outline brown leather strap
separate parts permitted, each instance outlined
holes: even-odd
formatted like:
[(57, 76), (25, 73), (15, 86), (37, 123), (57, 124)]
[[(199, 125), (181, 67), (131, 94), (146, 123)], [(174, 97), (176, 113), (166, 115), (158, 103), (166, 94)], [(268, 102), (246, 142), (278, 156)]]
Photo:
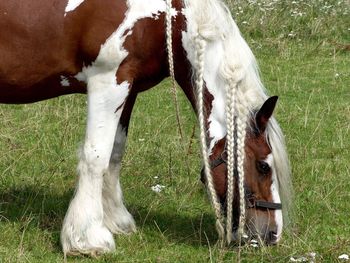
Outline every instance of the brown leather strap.
[(221, 156), (220, 158), (213, 160), (210, 164), (211, 168), (213, 169), (226, 162), (225, 161)]

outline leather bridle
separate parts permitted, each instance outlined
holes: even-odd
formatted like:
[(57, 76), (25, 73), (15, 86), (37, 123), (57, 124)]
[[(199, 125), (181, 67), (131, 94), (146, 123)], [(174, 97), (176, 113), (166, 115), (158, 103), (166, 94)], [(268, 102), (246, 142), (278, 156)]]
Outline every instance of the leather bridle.
[[(283, 204), (279, 203), (270, 202), (262, 200), (257, 200), (254, 194), (247, 188), (249, 187), (245, 187), (245, 194), (246, 204), (247, 208), (263, 209), (272, 210), (280, 210), (282, 209), (282, 205)], [(220, 156), (220, 157), (210, 162), (211, 169), (213, 169), (223, 164), (226, 164), (226, 160), (224, 158), (225, 150)], [(237, 176), (237, 172), (235, 172), (234, 174), (236, 178)]]

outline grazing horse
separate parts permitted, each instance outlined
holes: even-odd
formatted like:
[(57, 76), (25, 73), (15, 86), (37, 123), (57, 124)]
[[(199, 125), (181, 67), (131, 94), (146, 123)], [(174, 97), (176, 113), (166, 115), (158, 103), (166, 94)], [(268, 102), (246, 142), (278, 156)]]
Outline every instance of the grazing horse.
[[(166, 2), (162, 0), (100, 0), (1, 0), (0, 8), (0, 103), (30, 103), (72, 93), (87, 93), (88, 100), (86, 137), (82, 148), (78, 167), (79, 179), (63, 223), (61, 234), (62, 247), (65, 254), (93, 254), (113, 251), (115, 247), (112, 233), (130, 233), (136, 230), (133, 217), (124, 206), (119, 176), (130, 116), (138, 93), (153, 87), (169, 75), (166, 42), (166, 28), (165, 24)], [(240, 156), (244, 156), (244, 180), (246, 211), (246, 232), (253, 237), (259, 237), (267, 243), (273, 244), (279, 242), (283, 224), (281, 204), (283, 201), (283, 214), (287, 211), (291, 189), (288, 164), (282, 133), (272, 114), (277, 100), (276, 96), (268, 99), (259, 77), (254, 57), (240, 33), (227, 8), (221, 0), (173, 0), (171, 12), (172, 20), (172, 47), (176, 80), (195, 110), (197, 101), (193, 76), (198, 69), (198, 63), (203, 65), (201, 74), (204, 84), (204, 112), (207, 146), (215, 190), (221, 203), (225, 204), (227, 191), (238, 191), (236, 182), (233, 189), (227, 189), (226, 137), (227, 133), (226, 112), (227, 86), (237, 87), (235, 101), (248, 112), (246, 120), (236, 132), (245, 136), (238, 141), (244, 146)], [(232, 202), (232, 232), (237, 230), (239, 213), (239, 199), (236, 194)], [(200, 51), (197, 44), (198, 38), (205, 44)]]

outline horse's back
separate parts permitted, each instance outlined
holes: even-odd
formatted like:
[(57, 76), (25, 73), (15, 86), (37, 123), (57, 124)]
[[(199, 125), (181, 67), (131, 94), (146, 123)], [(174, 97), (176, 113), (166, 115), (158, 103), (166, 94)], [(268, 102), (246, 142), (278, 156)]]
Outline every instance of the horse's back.
[(83, 66), (88, 64), (95, 60), (102, 44), (113, 33), (124, 18), (126, 7), (125, 1), (106, 0), (103, 5), (97, 0), (85, 0), (74, 10), (66, 12), (68, 0), (56, 0), (52, 1), (40, 0), (2, 0), (0, 6), (0, 103), (19, 103), (32, 102), (71, 93), (85, 92), (85, 85), (73, 77), (80, 72)]

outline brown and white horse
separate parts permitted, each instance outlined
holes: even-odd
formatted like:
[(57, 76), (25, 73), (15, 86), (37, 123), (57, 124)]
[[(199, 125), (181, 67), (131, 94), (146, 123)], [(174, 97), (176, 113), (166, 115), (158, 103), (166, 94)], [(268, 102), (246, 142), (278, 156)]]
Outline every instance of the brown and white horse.
[[(85, 141), (81, 153), (78, 168), (79, 178), (74, 196), (70, 204), (63, 223), (61, 238), (64, 254), (80, 253), (93, 254), (113, 251), (115, 247), (112, 233), (130, 233), (136, 230), (134, 219), (124, 206), (121, 188), (119, 182), (119, 174), (130, 116), (137, 94), (154, 86), (169, 75), (166, 45), (165, 18), (166, 4), (164, 0), (89, 0), (1, 0), (0, 8), (0, 103), (30, 103), (72, 93), (88, 93), (88, 116)], [(227, 128), (225, 107), (226, 99), (226, 86), (238, 86), (237, 100), (249, 113), (244, 143), (244, 161), (246, 200), (246, 229), (251, 236), (257, 236), (268, 243), (277, 243), (281, 236), (283, 220), (280, 204), (282, 198), (284, 208), (288, 208), (291, 185), (289, 177), (288, 161), (281, 131), (272, 115), (276, 102), (276, 97), (268, 98), (260, 81), (254, 57), (239, 31), (229, 12), (221, 0), (172, 0), (174, 65), (176, 80), (195, 109), (196, 99), (193, 74), (198, 68), (196, 40), (199, 34), (206, 45), (201, 52), (204, 67), (202, 73), (205, 84), (205, 114), (208, 146), (215, 189), (221, 202), (225, 204), (227, 188), (226, 141)], [(237, 228), (239, 213), (239, 200), (236, 194), (233, 203), (233, 232)]]

